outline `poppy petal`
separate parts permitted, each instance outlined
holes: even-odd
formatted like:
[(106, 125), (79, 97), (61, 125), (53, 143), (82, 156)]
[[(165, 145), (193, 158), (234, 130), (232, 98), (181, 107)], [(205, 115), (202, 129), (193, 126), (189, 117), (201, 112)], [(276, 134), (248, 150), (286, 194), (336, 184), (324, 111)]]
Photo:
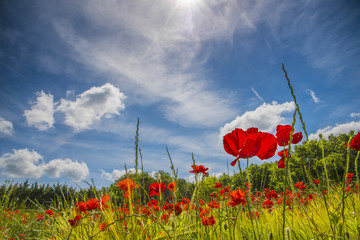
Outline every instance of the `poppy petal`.
[(260, 132), (260, 136), (261, 140), (259, 149), (256, 155), (256, 156), (262, 160), (267, 159), (268, 159), (274, 156), (277, 149), (277, 140), (274, 135), (273, 135), (269, 133)]
[(300, 142), (302, 140), (303, 136), (301, 132), (298, 132), (294, 134), (293, 133), (292, 144), (296, 144)]

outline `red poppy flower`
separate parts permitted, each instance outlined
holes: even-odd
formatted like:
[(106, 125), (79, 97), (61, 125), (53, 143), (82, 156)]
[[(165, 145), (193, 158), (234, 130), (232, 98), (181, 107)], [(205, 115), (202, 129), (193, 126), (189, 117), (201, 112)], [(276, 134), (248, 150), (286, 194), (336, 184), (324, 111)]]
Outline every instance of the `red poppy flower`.
[(176, 206), (175, 204), (175, 210), (174, 208), (175, 214), (176, 216), (180, 215), (182, 213), (182, 209), (178, 203)]
[(314, 182), (313, 180), (314, 184), (319, 184), (319, 180), (314, 180)]
[(300, 190), (302, 190), (306, 189), (306, 185), (303, 184), (303, 182), (298, 182), (295, 184), (293, 185)]
[(355, 136), (350, 142), (350, 144), (348, 141), (347, 146), (356, 151), (360, 151), (360, 133), (359, 131), (357, 135), (355, 135)]
[(82, 212), (86, 212), (87, 208), (85, 202), (80, 201), (76, 204), (77, 205), (76, 210), (76, 211), (80, 212), (84, 211)]
[[(279, 146), (285, 146), (289, 144), (290, 138), (290, 134), (292, 130), (292, 129), (291, 125), (278, 125), (276, 131), (276, 136), (278, 143)], [(292, 135), (292, 144), (296, 144), (300, 142), (301, 141), (303, 137), (301, 132), (297, 132)]]
[(352, 178), (354, 174), (352, 173), (347, 173), (347, 179), (346, 184), (350, 184), (352, 182)]
[(89, 199), (86, 203), (86, 209), (88, 210), (92, 210), (98, 208), (99, 204), (99, 201), (97, 199), (93, 198)]
[(158, 182), (155, 183), (151, 184), (149, 187), (149, 191), (150, 197), (154, 195), (160, 196), (162, 192), (164, 192), (166, 185), (165, 183), (160, 183), (160, 186)]
[(214, 186), (214, 188), (222, 188), (222, 184), (219, 182), (217, 182)]
[(214, 208), (219, 208), (220, 206), (219, 202), (212, 200), (208, 205), (209, 207)]
[(69, 222), (71, 226), (73, 226), (77, 225), (78, 221), (81, 219), (81, 215), (78, 215), (74, 217), (76, 218), (72, 219), (74, 220), (70, 219), (67, 221)]
[(54, 215), (53, 211), (51, 210), (46, 210), (46, 213), (51, 216)]
[(210, 226), (214, 224), (215, 224), (215, 218), (213, 216), (207, 217), (206, 216), (202, 218), (201, 223), (205, 226)]
[(176, 188), (176, 183), (174, 182), (170, 182), (172, 183), (169, 183), (167, 187), (169, 191), (175, 192)]
[(278, 163), (278, 168), (285, 168), (286, 164), (286, 163), (283, 158), (281, 158)]
[(209, 173), (205, 172), (209, 170), (209, 168), (206, 168), (202, 165), (192, 165), (191, 168), (192, 166), (193, 170), (188, 172), (192, 173), (196, 173), (194, 174), (203, 173), (203, 176), (205, 176)]
[(224, 148), (227, 153), (236, 157), (236, 159), (230, 165), (234, 166), (239, 158), (249, 158), (255, 156), (263, 160), (270, 158), (274, 155), (277, 148), (277, 141), (275, 137), (271, 134), (262, 132), (259, 132), (257, 128), (250, 128), (245, 131), (241, 129), (237, 128), (230, 133), (229, 133), (224, 136), (223, 141)]
[(229, 201), (228, 204), (230, 206), (236, 206), (240, 204), (244, 205), (244, 206), (246, 205), (246, 201), (245, 192), (243, 189), (237, 189), (239, 190), (232, 191), (230, 194), (232, 201)]
[(99, 204), (98, 209), (101, 210), (109, 208), (109, 206), (105, 203), (110, 200), (110, 199), (109, 195), (106, 194), (101, 197), (101, 201), (99, 201)]
[(138, 188), (139, 186), (134, 183), (132, 179), (124, 179), (123, 181), (119, 181), (116, 185), (117, 185), (119, 189), (123, 190), (125, 193), (124, 192), (124, 197), (128, 199), (131, 194), (133, 188)]
[(275, 204), (270, 200), (267, 200), (263, 202), (262, 205), (264, 208), (269, 209)]

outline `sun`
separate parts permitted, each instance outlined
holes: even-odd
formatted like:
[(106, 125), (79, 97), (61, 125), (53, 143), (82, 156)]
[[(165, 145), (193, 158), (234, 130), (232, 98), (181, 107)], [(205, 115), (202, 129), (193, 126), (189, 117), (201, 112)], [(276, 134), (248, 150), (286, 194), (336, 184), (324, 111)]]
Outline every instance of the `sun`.
[(178, 0), (179, 5), (185, 7), (190, 7), (196, 5), (196, 3), (197, 3), (201, 0)]

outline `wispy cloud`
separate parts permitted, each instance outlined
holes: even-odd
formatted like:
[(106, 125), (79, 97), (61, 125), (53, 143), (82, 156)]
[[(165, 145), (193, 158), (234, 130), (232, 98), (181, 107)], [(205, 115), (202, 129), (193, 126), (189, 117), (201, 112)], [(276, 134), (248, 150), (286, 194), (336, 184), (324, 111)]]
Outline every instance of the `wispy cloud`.
[(310, 89), (307, 89), (306, 91), (312, 98), (315, 103), (320, 103), (320, 99), (316, 96), (314, 91)]
[(250, 29), (254, 27), (250, 21), (246, 19), (246, 13), (238, 7), (236, 1), (229, 1), (226, 5), (216, 1), (199, 3), (197, 7), (191, 10), (179, 7), (169, 1), (158, 1), (155, 8), (154, 3), (143, 1), (132, 1), (131, 3), (117, 2), (102, 4), (95, 2), (80, 9), (78, 14), (89, 22), (94, 29), (101, 29), (103, 36), (99, 38), (76, 30), (76, 23), (69, 21), (54, 21), (54, 26), (59, 36), (71, 50), (77, 53), (74, 57), (77, 61), (89, 66), (96, 70), (116, 77), (132, 103), (137, 101), (143, 104), (160, 103), (167, 119), (186, 126), (214, 126), (233, 117), (232, 101), (210, 87), (208, 76), (204, 75), (202, 64), (208, 59), (208, 51), (206, 47), (209, 41), (232, 41), (232, 37), (239, 21), (244, 22), (242, 27)]
[(264, 100), (255, 89), (251, 87), (252, 92), (255, 94), (258, 99), (264, 102)]
[(350, 116), (355, 118), (356, 117), (360, 117), (360, 113), (356, 113), (354, 112), (350, 114)]
[(84, 179), (89, 173), (88, 167), (85, 163), (81, 163), (67, 159), (56, 159), (52, 160), (48, 163), (44, 163), (43, 158), (40, 154), (33, 150), (31, 151), (27, 149), (21, 149), (17, 150), (13, 150), (13, 153), (9, 153), (3, 154), (0, 158), (0, 164), (1, 174), (4, 175), (15, 178), (39, 178), (46, 174), (54, 178), (67, 177), (77, 181)]
[(119, 111), (125, 109), (124, 101), (126, 97), (119, 89), (108, 83), (100, 87), (94, 87), (84, 92), (77, 97), (75, 101), (66, 100), (61, 98), (59, 106), (55, 110), (65, 113), (65, 124), (70, 126), (77, 130), (81, 130), (89, 128), (94, 122), (99, 120), (104, 117), (104, 118), (108, 118), (115, 114), (120, 114)]
[(254, 110), (245, 112), (243, 115), (237, 117), (232, 121), (226, 124), (220, 129), (220, 134), (219, 136), (222, 140), (222, 137), (236, 128), (240, 128), (245, 129), (252, 127), (256, 127), (263, 131), (273, 131), (278, 124), (285, 120), (282, 114), (290, 112), (295, 109), (295, 104), (292, 102), (287, 102), (280, 104), (274, 101), (270, 104), (264, 103)]
[(12, 122), (6, 120), (1, 117), (0, 118), (0, 137), (3, 136), (8, 135), (12, 135), (13, 133), (13, 126)]
[(26, 110), (24, 111), (24, 115), (26, 119), (27, 124), (36, 128), (41, 131), (45, 131), (49, 128), (53, 127), (54, 121), (54, 108), (53, 95), (44, 93), (42, 90), (41, 92), (37, 93), (37, 98), (34, 104), (32, 105), (31, 110)]
[(329, 135), (334, 134), (332, 135), (337, 135), (345, 133), (346, 134), (350, 132), (351, 131), (356, 131), (360, 129), (360, 121), (356, 122), (357, 121), (352, 121), (352, 122), (340, 124), (338, 124), (335, 126), (328, 126), (322, 129), (317, 130), (316, 133), (312, 133), (309, 135), (309, 139), (312, 140), (318, 139), (319, 138), (319, 134), (323, 134), (323, 138), (328, 138)]

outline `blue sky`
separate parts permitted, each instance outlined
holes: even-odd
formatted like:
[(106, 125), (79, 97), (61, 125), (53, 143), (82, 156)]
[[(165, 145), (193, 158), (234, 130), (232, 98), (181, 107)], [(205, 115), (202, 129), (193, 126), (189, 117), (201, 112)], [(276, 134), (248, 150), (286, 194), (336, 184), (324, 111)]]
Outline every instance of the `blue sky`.
[[(167, 145), (180, 177), (191, 180), (192, 152), (197, 162), (210, 168), (211, 176), (227, 172), (227, 163), (234, 159), (222, 149), (222, 136), (236, 127), (242, 128), (257, 127), (262, 131), (274, 133), (277, 124), (291, 124), (294, 105), (280, 65), (283, 61), (291, 79), (310, 138), (314, 139), (320, 133), (326, 136), (360, 129), (360, 5), (358, 1), (290, 1), (270, 0), (244, 1), (226, 0), (88, 1), (9, 1), (0, 2), (0, 182), (7, 180), (21, 182), (27, 179), (50, 184), (58, 182), (74, 185), (93, 179), (97, 186), (107, 186), (123, 173), (125, 164), (129, 169), (134, 167), (134, 141), (137, 119), (140, 118), (140, 147), (142, 151), (144, 170), (150, 173), (162, 170), (170, 172), (170, 164), (166, 150)], [(254, 158), (253, 163), (262, 164), (261, 160)], [(297, 120), (296, 131), (302, 130)], [(239, 171), (230, 166), (230, 172)]]

